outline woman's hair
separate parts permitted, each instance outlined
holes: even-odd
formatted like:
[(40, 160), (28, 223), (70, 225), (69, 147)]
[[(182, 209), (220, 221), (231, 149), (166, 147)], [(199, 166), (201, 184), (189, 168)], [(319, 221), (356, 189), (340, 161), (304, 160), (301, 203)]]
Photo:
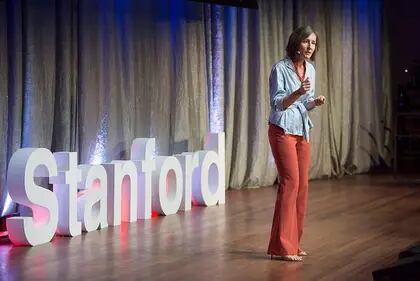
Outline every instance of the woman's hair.
[(297, 54), (297, 52), (299, 49), (300, 43), (313, 33), (316, 35), (316, 44), (315, 49), (311, 57), (311, 60), (315, 61), (315, 57), (317, 52), (319, 48), (319, 40), (318, 36), (314, 30), (309, 26), (303, 26), (294, 30), (290, 35), (286, 49), (287, 55), (289, 57), (293, 60)]

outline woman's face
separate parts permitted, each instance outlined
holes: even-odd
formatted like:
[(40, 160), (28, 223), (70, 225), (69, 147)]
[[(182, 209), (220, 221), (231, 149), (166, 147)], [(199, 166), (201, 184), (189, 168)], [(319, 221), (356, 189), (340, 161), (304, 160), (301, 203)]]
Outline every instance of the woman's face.
[(315, 50), (316, 46), (317, 38), (315, 34), (316, 33), (311, 33), (307, 38), (302, 41), (301, 42), (299, 46), (299, 51), (301, 56), (306, 59), (310, 59)]

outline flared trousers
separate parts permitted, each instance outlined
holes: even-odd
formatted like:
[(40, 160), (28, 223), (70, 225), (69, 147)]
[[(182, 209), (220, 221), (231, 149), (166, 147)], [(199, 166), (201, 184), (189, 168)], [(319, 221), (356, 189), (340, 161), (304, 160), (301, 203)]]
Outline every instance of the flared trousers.
[(268, 134), (271, 148), (275, 161), (279, 175), (279, 183), (272, 226), (271, 235), (267, 254), (284, 256), (285, 255), (295, 255), (298, 253), (303, 232), (304, 219), (307, 207), (308, 195), (308, 177), (310, 162), (310, 145), (303, 136), (285, 134), (283, 129), (270, 123)]

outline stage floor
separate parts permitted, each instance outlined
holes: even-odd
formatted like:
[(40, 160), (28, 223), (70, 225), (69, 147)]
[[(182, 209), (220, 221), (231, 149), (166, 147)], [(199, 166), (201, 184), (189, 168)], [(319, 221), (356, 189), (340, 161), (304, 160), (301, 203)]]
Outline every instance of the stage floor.
[(412, 245), (420, 244), (420, 185), (400, 183), (390, 176), (379, 175), (371, 176), (351, 176), (338, 180), (318, 180), (310, 182), (309, 207), (304, 236), (303, 247), (310, 255), (301, 264), (269, 259), (266, 253), (277, 189), (272, 187), (227, 192), (226, 206), (205, 207), (195, 207), (190, 211), (152, 219), (91, 232), (74, 238), (57, 237), (50, 243), (35, 247), (14, 247), (4, 240), (0, 244), (0, 280), (160, 280), (196, 280), (200, 281), (221, 280), (284, 280), (292, 281), (303, 280), (372, 280), (371, 271), (387, 266), (396, 260), (399, 252)]

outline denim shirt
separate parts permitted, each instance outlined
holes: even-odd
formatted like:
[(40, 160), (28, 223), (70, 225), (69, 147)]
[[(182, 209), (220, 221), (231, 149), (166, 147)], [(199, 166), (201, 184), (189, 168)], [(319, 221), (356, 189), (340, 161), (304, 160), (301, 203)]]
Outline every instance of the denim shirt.
[(302, 136), (309, 142), (309, 132), (313, 125), (312, 121), (310, 120), (308, 112), (315, 107), (314, 97), (315, 79), (315, 70), (312, 64), (307, 61), (305, 62), (306, 66), (305, 78), (308, 77), (310, 82), (311, 88), (307, 93), (299, 97), (295, 102), (285, 109), (283, 106), (283, 99), (301, 87), (301, 82), (295, 70), (294, 64), (290, 58), (286, 57), (274, 65), (271, 72), (269, 80), (270, 108), (269, 122), (282, 128), (285, 132), (287, 134)]

